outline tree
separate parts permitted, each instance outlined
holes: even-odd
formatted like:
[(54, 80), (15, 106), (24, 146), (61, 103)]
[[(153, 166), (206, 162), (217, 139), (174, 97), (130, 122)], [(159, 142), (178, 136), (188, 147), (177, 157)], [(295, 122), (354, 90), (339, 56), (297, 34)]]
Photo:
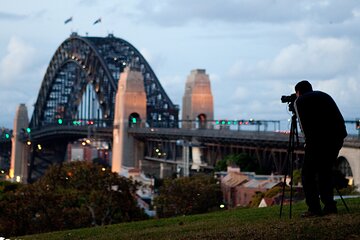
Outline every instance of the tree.
[[(2, 181), (0, 184), (0, 233), (5, 235), (12, 236), (17, 232), (14, 229), (14, 224), (19, 229), (23, 228), (24, 225), (21, 217), (23, 214), (27, 214), (19, 203), (19, 200), (22, 196), (15, 193), (19, 189), (23, 187), (23, 185), (19, 183), (14, 183), (6, 181)], [(11, 215), (11, 218), (7, 217)]]
[(143, 217), (135, 199), (135, 192), (140, 185), (138, 182), (134, 182), (130, 179), (120, 176), (116, 173), (111, 172), (109, 168), (105, 168), (102, 166), (85, 162), (73, 162), (73, 163), (52, 168), (49, 171), (41, 180), (43, 185), (45, 185), (50, 191), (54, 190), (71, 195), (76, 192), (78, 204), (87, 209), (91, 217), (91, 225), (101, 225), (110, 224), (114, 222), (120, 222), (134, 220)]
[(43, 177), (36, 182), (32, 184), (25, 185), (15, 191), (6, 193), (3, 198), (0, 204), (0, 212), (3, 216), (0, 220), (0, 226), (6, 226), (0, 231), (11, 236), (68, 229), (110, 224), (147, 218), (145, 214), (137, 205), (135, 193), (139, 184), (110, 171), (102, 166), (85, 162), (73, 162), (68, 164), (56, 165), (50, 167)]
[(259, 192), (255, 192), (257, 193), (253, 195), (251, 200), (249, 204), (249, 207), (256, 208), (258, 207), (261, 201), (264, 197), (265, 194), (263, 192), (257, 191)]
[(5, 193), (14, 191), (23, 185), (21, 183), (6, 181), (0, 181), (0, 201)]
[(227, 169), (227, 161), (226, 159), (222, 159), (222, 160), (217, 161), (215, 167), (215, 169), (213, 170), (218, 171), (226, 171)]
[(159, 217), (166, 217), (183, 215), (203, 213), (215, 208), (219, 207), (222, 201), (222, 196), (220, 187), (216, 182), (214, 178), (210, 176), (198, 175), (198, 176), (175, 178), (177, 179), (166, 179), (159, 191), (159, 195), (155, 198), (154, 203)]
[(300, 182), (301, 184), (301, 169), (296, 169), (294, 170), (293, 171), (293, 186), (297, 186)]
[(228, 155), (223, 159), (217, 162), (215, 168), (216, 171), (222, 171), (226, 170), (227, 166), (235, 166), (239, 167), (242, 171), (259, 172), (263, 172), (256, 160), (256, 159), (245, 153), (242, 153), (238, 154), (232, 154)]

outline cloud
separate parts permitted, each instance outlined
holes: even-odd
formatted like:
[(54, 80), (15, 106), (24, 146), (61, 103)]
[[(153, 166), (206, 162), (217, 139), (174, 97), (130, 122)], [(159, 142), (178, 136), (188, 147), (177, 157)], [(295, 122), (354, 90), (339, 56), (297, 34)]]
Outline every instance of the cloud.
[(29, 70), (33, 63), (33, 59), (35, 56), (35, 49), (31, 46), (27, 44), (22, 40), (16, 37), (12, 37), (9, 42), (7, 49), (7, 53), (0, 62), (0, 82), (3, 84), (14, 83), (15, 80), (18, 79), (25, 74), (27, 70)]
[(152, 53), (148, 49), (144, 48), (143, 48), (139, 50), (141, 54), (145, 59), (148, 63), (150, 63), (154, 62), (154, 57)]
[(268, 66), (264, 66), (265, 60), (258, 59), (258, 61), (252, 62), (242, 59), (238, 59), (230, 66), (226, 73), (230, 78), (235, 79), (242, 79), (246, 81), (256, 79), (264, 79), (265, 76), (267, 76), (266, 78), (270, 77), (268, 73)]
[(25, 15), (20, 14), (16, 14), (5, 12), (1, 12), (0, 10), (0, 21), (3, 20), (23, 20), (27, 18), (27, 16)]
[(79, 3), (79, 5), (87, 7), (92, 6), (96, 6), (98, 3), (98, 1), (96, 0), (80, 0)]
[(254, 76), (258, 79), (285, 79), (283, 80), (308, 78), (317, 79), (329, 79), (349, 72), (353, 72), (359, 65), (359, 47), (349, 39), (325, 38), (309, 38), (302, 42), (289, 45), (280, 50), (276, 56), (272, 59), (259, 59), (254, 63), (248, 63), (241, 59), (237, 61), (229, 67), (228, 75), (234, 78), (237, 77), (242, 78), (245, 76), (252, 79)]
[(264, 63), (262, 67), (268, 67), (270, 73), (274, 76), (285, 77), (305, 77), (309, 76), (319, 78), (328, 78), (335, 75), (341, 74), (350, 70), (355, 67), (357, 63), (354, 62), (359, 52), (356, 46), (349, 39), (339, 39), (331, 38), (317, 39), (311, 38), (300, 44), (293, 44), (283, 49), (270, 64)]
[(314, 1), (310, 0), (304, 1), (272, 0), (267, 1), (257, 0), (228, 0), (230, 1), (214, 0), (210, 1), (204, 0), (199, 0), (195, 1), (189, 0), (170, 0), (166, 1), (158, 0), (152, 1), (139, 1), (138, 10), (138, 14), (134, 16), (140, 20), (144, 19), (162, 26), (182, 26), (195, 20), (207, 23), (216, 21), (236, 23), (237, 22), (256, 22), (279, 23), (298, 21), (304, 18), (308, 18), (320, 22), (327, 22), (331, 21), (338, 22), (342, 22), (346, 21), (357, 4), (354, 2), (332, 1)]
[(6, 53), (0, 61), (0, 102), (2, 102), (2, 122), (0, 124), (11, 128), (16, 108), (21, 103), (25, 103), (29, 108), (27, 113), (32, 113), (32, 105), (33, 105), (39, 88), (43, 73), (43, 69), (40, 74), (40, 71), (35, 48), (28, 44), (18, 37), (11, 37), (8, 43)]
[(360, 107), (358, 103), (360, 102), (360, 96), (358, 93), (360, 89), (357, 77), (360, 73), (358, 70), (358, 74), (353, 76), (342, 76), (338, 78), (331, 79), (320, 81), (313, 82), (313, 88), (316, 90), (320, 90), (325, 92), (331, 95), (337, 103), (345, 118), (347, 119), (351, 119), (359, 117)]
[(246, 87), (242, 86), (238, 86), (235, 91), (234, 96), (232, 98), (236, 100), (245, 100), (249, 98), (251, 94), (250, 93)]

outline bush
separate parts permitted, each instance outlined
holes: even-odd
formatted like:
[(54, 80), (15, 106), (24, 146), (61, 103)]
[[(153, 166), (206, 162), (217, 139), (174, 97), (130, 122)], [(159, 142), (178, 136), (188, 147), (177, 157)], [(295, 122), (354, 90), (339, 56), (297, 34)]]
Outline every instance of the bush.
[(165, 217), (203, 213), (207, 212), (214, 208), (218, 208), (222, 200), (222, 195), (220, 187), (216, 182), (214, 178), (210, 176), (198, 175), (199, 176), (176, 178), (178, 179), (166, 179), (159, 191), (159, 195), (155, 198), (154, 203), (157, 210), (157, 215), (160, 217)]

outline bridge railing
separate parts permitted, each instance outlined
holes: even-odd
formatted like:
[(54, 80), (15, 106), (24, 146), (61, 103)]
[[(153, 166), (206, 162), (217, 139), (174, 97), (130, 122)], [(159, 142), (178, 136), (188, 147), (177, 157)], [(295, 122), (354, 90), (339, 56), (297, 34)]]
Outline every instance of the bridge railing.
[(53, 126), (75, 126), (73, 127), (80, 126), (85, 126), (104, 127), (111, 127), (113, 124), (113, 120), (109, 119), (75, 119), (61, 118), (58, 118), (53, 120), (55, 121), (42, 123), (41, 126), (33, 126), (32, 129), (36, 129), (41, 128)]
[[(129, 128), (140, 128), (144, 127), (149, 128), (171, 128), (194, 129), (206, 129), (228, 131), (226, 130), (235, 131), (242, 131), (275, 132), (288, 133), (288, 131), (284, 131), (280, 129), (280, 121), (272, 120), (256, 120), (252, 119), (246, 120), (190, 120), (169, 121), (153, 120), (145, 122), (138, 118), (135, 122), (129, 121)], [(108, 128), (117, 127), (113, 125), (113, 120), (93, 119), (57, 119), (56, 121), (44, 124), (43, 126), (31, 129), (31, 131), (41, 130), (40, 129), (65, 126), (69, 127)], [(352, 134), (348, 131), (350, 135), (346, 139), (357, 141), (360, 139), (358, 134)], [(2, 131), (2, 135), (5, 140), (4, 134), (9, 131)], [(352, 121), (351, 124), (358, 123), (358, 121)], [(349, 121), (346, 121), (346, 125), (350, 123)], [(360, 128), (355, 128), (360, 132)]]
[(175, 128), (196, 129), (204, 129), (227, 130), (233, 130), (238, 131), (242, 130), (259, 131), (280, 131), (280, 121), (264, 120), (256, 120), (251, 119), (247, 120), (179, 120), (177, 127), (175, 124), (164, 121), (148, 121), (145, 127), (169, 128)]

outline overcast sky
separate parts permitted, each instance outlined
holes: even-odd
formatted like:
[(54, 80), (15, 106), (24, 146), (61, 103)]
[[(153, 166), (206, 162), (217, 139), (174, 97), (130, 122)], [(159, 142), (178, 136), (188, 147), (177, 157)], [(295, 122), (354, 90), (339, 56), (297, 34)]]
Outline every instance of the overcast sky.
[[(327, 92), (335, 99), (346, 120), (351, 120), (360, 117), (360, 50), (360, 0), (325, 0), (321, 1), (307, 0), (173, 0), (65, 0), (59, 1), (37, 0), (0, 0), (0, 126), (12, 128), (15, 111), (20, 102), (27, 105), (30, 117), (47, 67), (58, 46), (73, 32), (83, 35), (105, 37), (110, 33), (129, 42), (141, 52), (150, 64), (165, 90), (175, 104), (181, 105), (187, 77), (192, 69), (204, 69), (209, 74), (214, 98), (215, 118), (237, 119), (280, 120), (284, 122), (291, 117), (286, 104), (280, 102), (281, 95), (288, 95), (294, 92), (293, 87), (299, 80), (306, 79), (312, 83), (314, 89)], [(68, 17), (73, 17), (73, 21), (63, 24)], [(93, 25), (94, 21), (101, 17), (101, 23)], [(281, 128), (288, 128), (285, 122)]]

